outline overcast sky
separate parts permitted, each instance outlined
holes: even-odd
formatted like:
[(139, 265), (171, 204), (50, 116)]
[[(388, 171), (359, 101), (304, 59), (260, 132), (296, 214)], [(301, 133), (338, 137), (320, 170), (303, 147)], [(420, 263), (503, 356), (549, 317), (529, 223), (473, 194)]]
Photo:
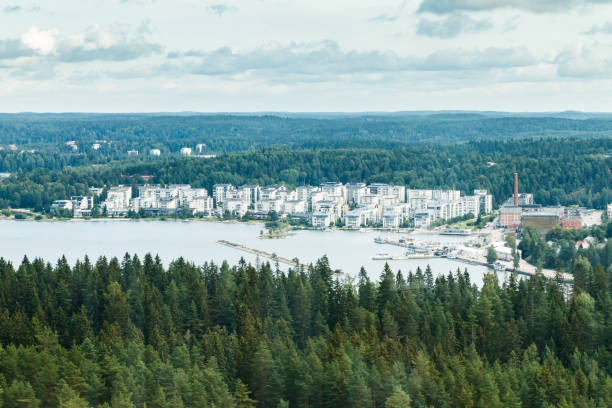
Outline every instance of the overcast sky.
[(57, 112), (68, 111), (129, 112), (160, 111), (378, 111), (452, 109), (527, 111), (557, 111), (561, 110), (612, 111), (612, 0), (238, 0), (228, 1), (184, 0), (0, 0), (0, 112), (34, 111)]

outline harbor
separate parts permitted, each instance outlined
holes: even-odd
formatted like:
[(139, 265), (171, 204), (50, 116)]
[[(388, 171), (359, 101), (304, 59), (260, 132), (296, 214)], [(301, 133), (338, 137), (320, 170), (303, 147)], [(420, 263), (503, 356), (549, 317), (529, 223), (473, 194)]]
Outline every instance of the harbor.
[(465, 230), (450, 230), (439, 236), (450, 235), (465, 237), (475, 236), (475, 239), (467, 239), (461, 242), (427, 241), (420, 241), (410, 236), (378, 236), (373, 241), (378, 244), (396, 246), (404, 248), (408, 251), (401, 255), (383, 253), (379, 253), (372, 257), (371, 260), (382, 261), (392, 260), (396, 261), (416, 259), (446, 258), (473, 265), (485, 266), (497, 273), (511, 271), (524, 276), (533, 276), (540, 272), (544, 277), (551, 279), (559, 278), (566, 283), (573, 283), (573, 274), (563, 273), (558, 274), (555, 270), (547, 269), (537, 270), (539, 269), (520, 258), (519, 267), (515, 269), (512, 259), (504, 254), (493, 264), (487, 263), (486, 252), (486, 234), (470, 234)]

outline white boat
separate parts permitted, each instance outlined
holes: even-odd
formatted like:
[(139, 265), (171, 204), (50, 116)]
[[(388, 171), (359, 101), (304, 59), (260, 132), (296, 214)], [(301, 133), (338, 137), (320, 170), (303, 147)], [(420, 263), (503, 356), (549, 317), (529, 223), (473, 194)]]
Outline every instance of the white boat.
[(394, 257), (386, 253), (382, 253), (384, 254), (377, 254), (371, 258), (373, 259), (371, 260), (392, 260), (393, 258)]

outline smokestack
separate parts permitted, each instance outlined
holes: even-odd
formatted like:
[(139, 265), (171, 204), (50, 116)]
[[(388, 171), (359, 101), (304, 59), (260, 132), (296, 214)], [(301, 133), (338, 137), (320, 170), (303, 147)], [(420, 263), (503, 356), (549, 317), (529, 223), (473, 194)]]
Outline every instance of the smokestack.
[(518, 206), (518, 173), (514, 173), (514, 206)]

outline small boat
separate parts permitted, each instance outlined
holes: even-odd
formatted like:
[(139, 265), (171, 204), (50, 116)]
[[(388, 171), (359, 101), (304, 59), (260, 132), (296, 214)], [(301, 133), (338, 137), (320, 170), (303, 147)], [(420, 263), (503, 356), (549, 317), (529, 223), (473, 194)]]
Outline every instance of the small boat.
[(383, 254), (377, 254), (371, 258), (373, 259), (371, 260), (392, 260), (393, 258), (394, 257), (386, 253), (381, 253)]

